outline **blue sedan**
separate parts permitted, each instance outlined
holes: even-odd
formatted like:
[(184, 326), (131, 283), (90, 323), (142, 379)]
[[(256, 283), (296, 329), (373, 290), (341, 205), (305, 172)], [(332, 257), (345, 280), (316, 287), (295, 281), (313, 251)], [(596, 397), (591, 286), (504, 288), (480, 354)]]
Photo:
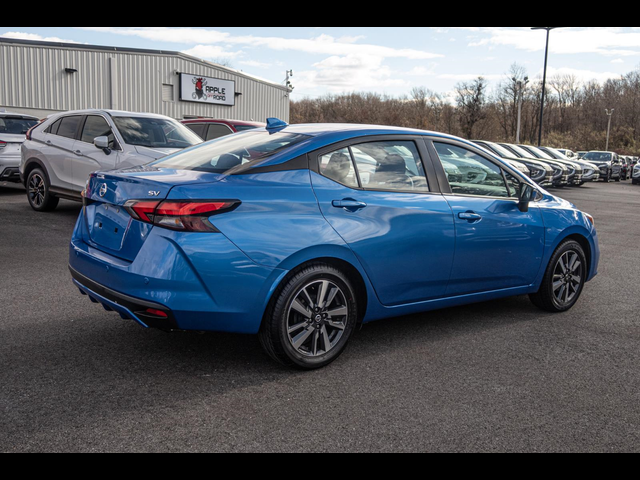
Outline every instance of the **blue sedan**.
[(171, 331), (207, 331), (258, 334), (267, 354), (283, 364), (304, 369), (323, 368), (341, 355), (359, 325), (376, 320), (512, 296), (529, 295), (534, 304), (547, 311), (562, 313), (574, 307), (587, 283), (597, 274), (600, 252), (593, 218), (569, 203), (546, 192), (514, 168), (468, 141), (438, 133), (389, 127), (350, 125), (288, 125), (272, 118), (266, 128), (240, 133), (200, 145), (140, 168), (92, 174), (84, 192), (84, 206), (73, 235), (70, 250), (70, 268), (74, 283), (90, 300), (143, 326)]

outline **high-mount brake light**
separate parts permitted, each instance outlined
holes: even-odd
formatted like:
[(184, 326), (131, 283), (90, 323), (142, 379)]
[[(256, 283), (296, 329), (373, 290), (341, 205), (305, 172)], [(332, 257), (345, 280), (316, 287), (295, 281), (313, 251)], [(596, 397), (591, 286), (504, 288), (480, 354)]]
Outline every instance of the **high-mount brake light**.
[(236, 200), (190, 201), (141, 201), (131, 200), (125, 204), (125, 208), (134, 219), (157, 226), (171, 230), (189, 232), (219, 232), (209, 221), (209, 217), (234, 210), (242, 203)]

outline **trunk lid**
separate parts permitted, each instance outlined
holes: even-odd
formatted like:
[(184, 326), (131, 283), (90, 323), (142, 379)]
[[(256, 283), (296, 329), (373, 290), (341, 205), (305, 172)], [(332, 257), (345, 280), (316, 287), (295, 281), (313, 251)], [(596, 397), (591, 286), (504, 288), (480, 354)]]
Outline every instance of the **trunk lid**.
[(0, 134), (0, 142), (3, 142), (4, 147), (0, 148), (0, 155), (11, 156), (17, 157), (20, 156), (22, 143), (24, 143), (26, 139), (26, 135), (8, 134)]
[(154, 226), (134, 219), (124, 207), (128, 201), (133, 200), (155, 202), (159, 203), (167, 198), (171, 190), (176, 186), (217, 182), (223, 176), (214, 174), (188, 171), (166, 170), (147, 167), (112, 172), (92, 174), (87, 185), (84, 210), (87, 236), (85, 240), (88, 244), (99, 250), (127, 261), (133, 261), (144, 244)]

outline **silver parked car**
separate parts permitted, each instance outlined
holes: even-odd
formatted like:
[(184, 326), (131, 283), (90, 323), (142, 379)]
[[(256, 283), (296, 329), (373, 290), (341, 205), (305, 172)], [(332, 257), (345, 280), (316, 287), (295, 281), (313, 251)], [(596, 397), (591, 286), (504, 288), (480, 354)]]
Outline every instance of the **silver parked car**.
[(91, 173), (99, 170), (104, 171), (141, 166), (186, 148), (202, 143), (202, 139), (182, 124), (170, 118), (158, 115), (102, 110), (85, 110), (54, 115), (35, 128), (22, 146), (20, 169), (20, 176), (26, 188), (29, 201), (35, 211), (50, 211), (56, 208), (60, 198), (81, 200), (81, 194)]
[(30, 129), (36, 126), (39, 122), (38, 118), (26, 115), (4, 112), (0, 112), (0, 182), (7, 182), (18, 183), (20, 180), (19, 170), (21, 145), (26, 139), (26, 135)]

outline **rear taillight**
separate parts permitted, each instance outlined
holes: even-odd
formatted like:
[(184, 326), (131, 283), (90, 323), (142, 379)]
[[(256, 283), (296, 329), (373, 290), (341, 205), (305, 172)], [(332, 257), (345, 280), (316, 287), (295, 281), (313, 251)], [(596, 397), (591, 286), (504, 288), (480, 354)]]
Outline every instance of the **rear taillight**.
[(26, 140), (32, 141), (32, 134), (33, 130), (42, 124), (46, 119), (42, 119), (38, 124), (28, 130), (26, 134)]
[(2, 149), (6, 147), (7, 143), (8, 142), (0, 141), (0, 149)]
[(196, 232), (219, 232), (210, 222), (209, 217), (234, 210), (242, 203), (236, 200), (206, 201), (145, 201), (132, 200), (126, 203), (124, 207), (134, 219), (157, 226), (175, 231)]

